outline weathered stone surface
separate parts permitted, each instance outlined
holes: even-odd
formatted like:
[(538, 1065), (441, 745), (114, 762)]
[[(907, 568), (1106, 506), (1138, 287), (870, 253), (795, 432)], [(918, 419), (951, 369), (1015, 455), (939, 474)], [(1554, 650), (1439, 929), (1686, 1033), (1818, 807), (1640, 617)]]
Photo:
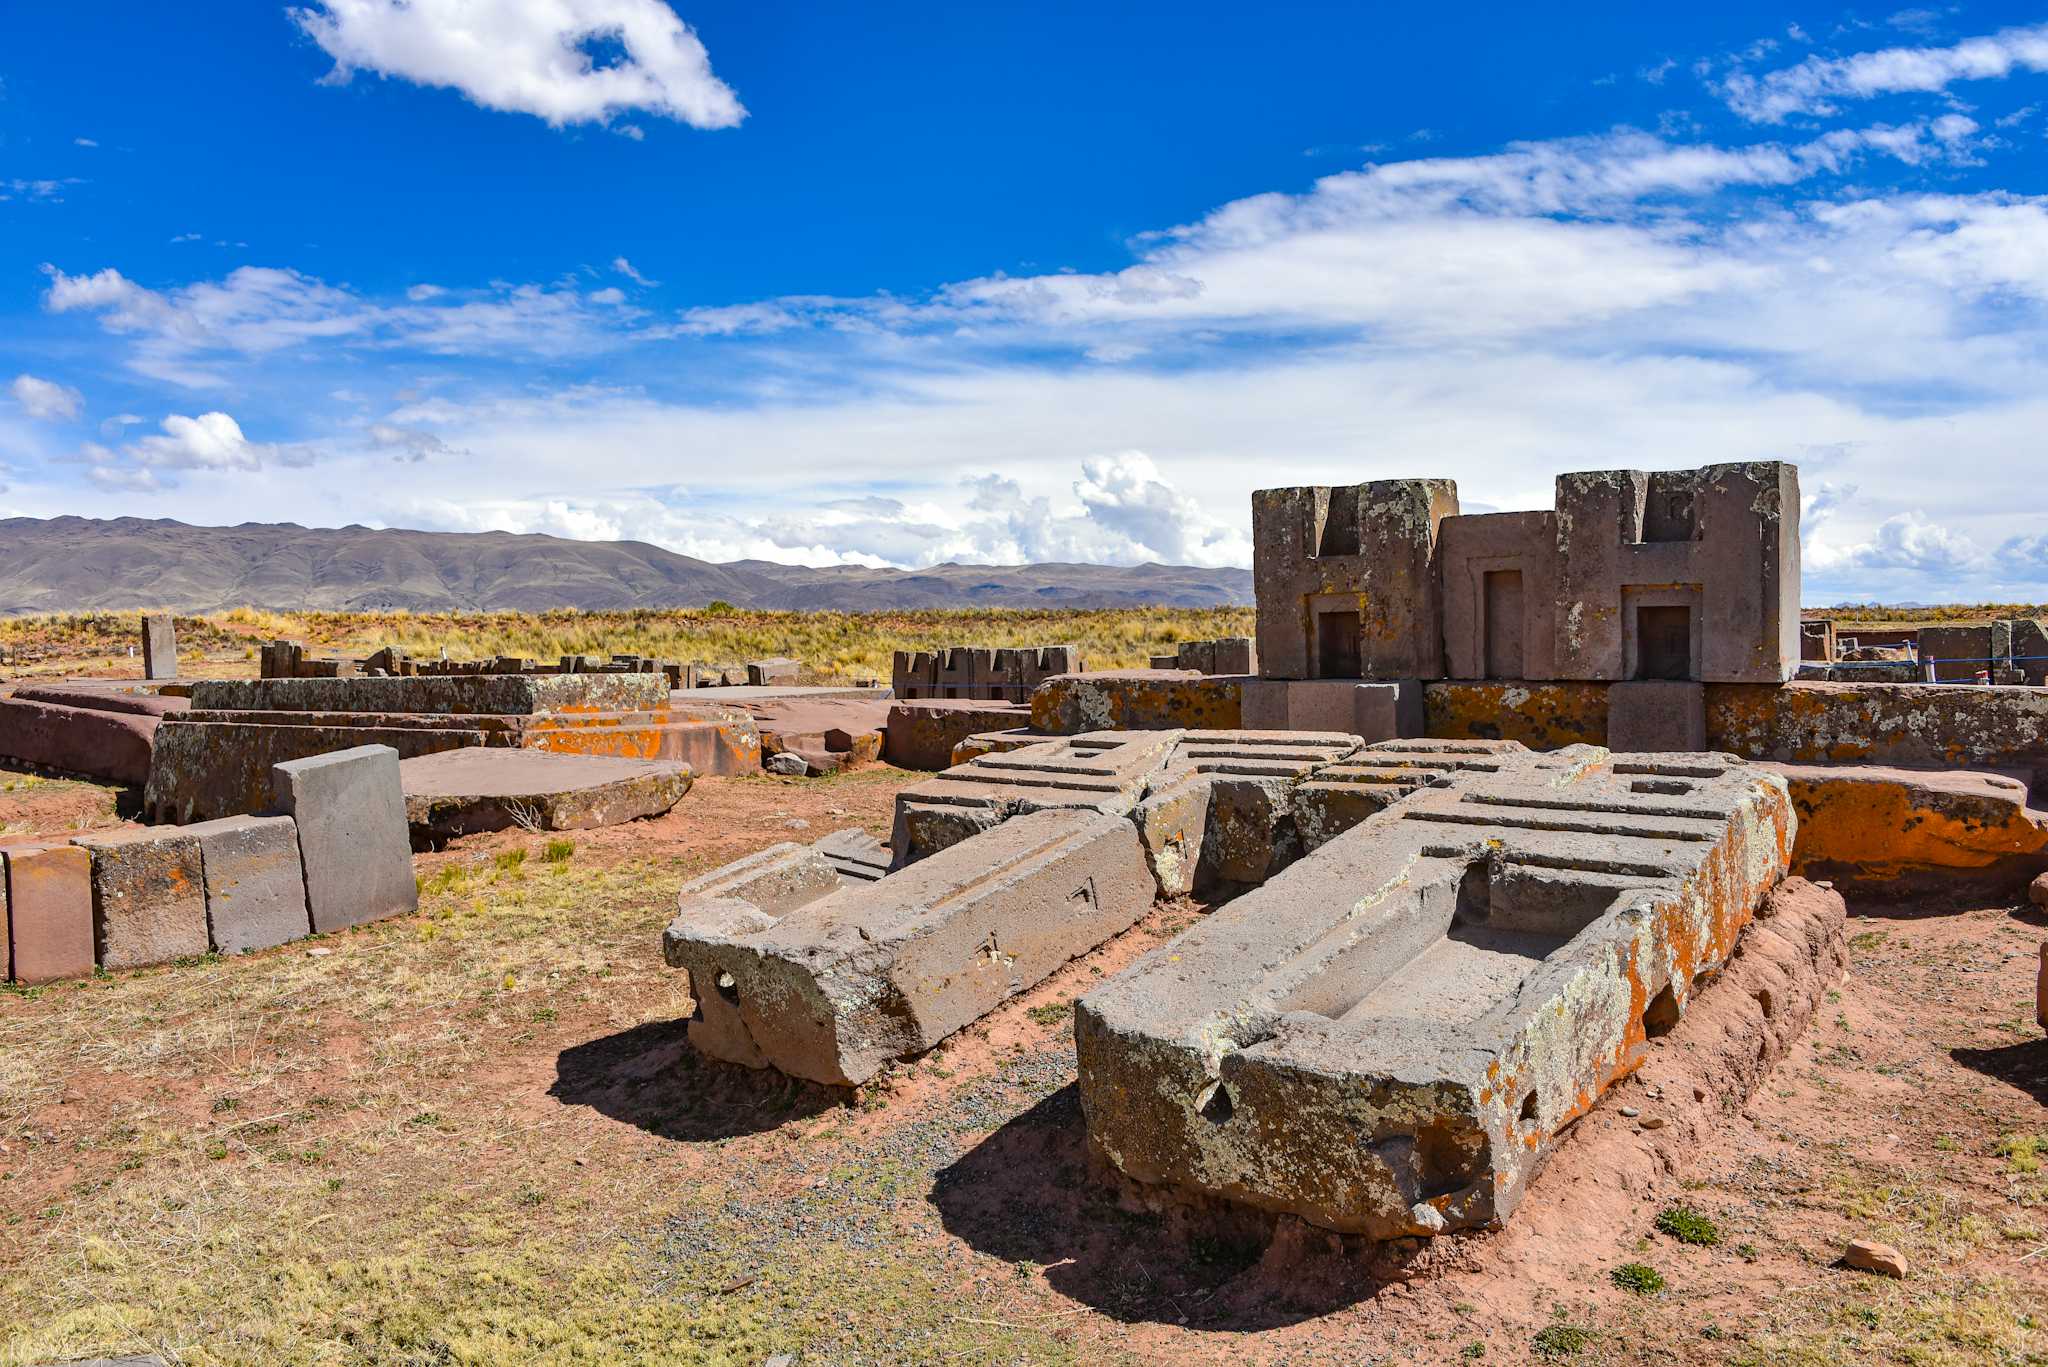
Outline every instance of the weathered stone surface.
[(553, 753), (523, 749), (470, 747), (401, 760), (400, 771), (408, 821), (415, 839), (441, 841), (476, 832), (522, 827), (540, 830), (592, 829), (659, 815), (671, 809), (690, 789), (694, 777), (686, 764)]
[(1173, 896), (1226, 883), (1259, 883), (1304, 853), (1296, 818), (1295, 789), (1309, 776), (1359, 750), (1357, 737), (1338, 733), (1236, 731), (1188, 733), (1169, 751), (1161, 768), (1147, 780), (1147, 795), (1132, 813), (1161, 894)]
[(747, 705), (760, 733), (763, 756), (785, 751), (836, 757), (831, 763), (844, 768), (878, 760), (883, 750), (885, 730), (891, 710), (891, 701), (871, 694), (865, 697), (773, 699)]
[(925, 699), (913, 702), (898, 701), (888, 709), (883, 755), (888, 763), (904, 769), (936, 772), (952, 765), (954, 748), (969, 736), (981, 732), (1012, 729), (1030, 724), (1031, 714), (1029, 704), (958, 699)]
[(747, 684), (756, 686), (793, 685), (797, 683), (801, 668), (800, 661), (786, 657), (774, 657), (750, 662), (746, 665)]
[(1451, 679), (1550, 679), (1555, 673), (1554, 643), (1558, 568), (1558, 517), (1553, 510), (1464, 515), (1446, 519), (1440, 529), (1440, 570), (1446, 667)]
[(1447, 479), (1385, 480), (1337, 488), (1317, 486), (1260, 490), (1253, 494), (1254, 581), (1257, 600), (1257, 651), (1261, 675), (1270, 678), (1443, 678), (1439, 598), (1435, 560), (1439, 523), (1458, 512), (1456, 485)]
[[(684, 890), (678, 915), (663, 937), (666, 960), (688, 971), (699, 1008), (689, 1027), (692, 1044), (716, 1057), (830, 1084), (858, 1084), (891, 1060), (919, 1053), (1135, 922), (1151, 907), (1155, 891), (1129, 820), (1075, 809), (1020, 815), (967, 846), (956, 846), (873, 882), (847, 883), (807, 901), (795, 901), (819, 882), (823, 855), (784, 846), (741, 870), (737, 865)], [(780, 903), (750, 899), (771, 890)]]
[(208, 946), (205, 891), (199, 842), (178, 828), (157, 828), (74, 837), (73, 843), (91, 854), (94, 938), (98, 963), (109, 970), (135, 968), (207, 953)]
[(795, 751), (783, 750), (768, 756), (763, 762), (764, 769), (768, 772), (783, 776), (804, 777), (811, 772), (810, 763), (803, 755)]
[(276, 807), (296, 820), (311, 922), (315, 930), (324, 933), (417, 909), (417, 885), (413, 871), (398, 753), (390, 747), (371, 745), (277, 765), (272, 774)]
[(1794, 683), (1783, 685), (1710, 685), (1707, 690), (1707, 740), (1710, 748), (1751, 758), (1804, 763), (1862, 763), (1910, 767), (2037, 768), (2048, 766), (2048, 691), (2018, 686), (1931, 686), (1916, 684)]
[(195, 710), (480, 715), (535, 715), (555, 713), (650, 710), (669, 703), (667, 680), (658, 673), (593, 673), (552, 675), (443, 675), (388, 678), (336, 678), (197, 681), (193, 684), (192, 705)]
[(0, 697), (0, 756), (25, 764), (125, 785), (141, 785), (149, 777), (153, 739), (160, 723), (156, 717), (125, 712), (65, 705), (16, 697)]
[(10, 695), (15, 699), (56, 704), (61, 706), (155, 718), (181, 713), (189, 708), (189, 699), (164, 692), (148, 691), (133, 683), (77, 681), (66, 683), (16, 686)]
[(1613, 683), (1608, 689), (1607, 745), (1615, 751), (1634, 753), (1669, 752), (1691, 753), (1705, 751), (1704, 685), (1694, 681), (1638, 680)]
[(2035, 906), (2048, 907), (2048, 873), (2044, 873), (2034, 877), (2029, 886), (2029, 899)]
[(1031, 724), (1036, 730), (1056, 735), (1072, 735), (1101, 730), (1213, 729), (1226, 730), (1243, 728), (1242, 699), (1245, 680), (1242, 676), (1201, 676), (1188, 671), (1123, 670), (1049, 678), (1031, 697)]
[(4, 877), (12, 957), (10, 974), (17, 983), (33, 984), (89, 976), (95, 965), (91, 855), (78, 846), (19, 845), (0, 849), (0, 877)]
[(1128, 815), (1144, 795), (1149, 779), (1162, 768), (1182, 735), (1182, 731), (1101, 732), (1049, 741), (1012, 752), (991, 754), (945, 771), (898, 794), (892, 846), (900, 863), (924, 858), (1023, 813), (1060, 808), (1079, 808), (1120, 816)]
[(1416, 792), (1220, 910), (1077, 1004), (1081, 1098), (1095, 1145), (1129, 1177), (1297, 1216), (1324, 1228), (1385, 1238), (1497, 1223), (1509, 1214), (1561, 1131), (1639, 1061), (1647, 1041), (1681, 1014), (1697, 979), (1723, 962), (1758, 904), (1785, 872), (1795, 823), (1782, 778), (1712, 756), (1608, 758), (1596, 752), (1536, 757)]
[(151, 680), (167, 680), (178, 678), (178, 666), (173, 619), (169, 615), (145, 614), (141, 620), (141, 646), (144, 664), (144, 678)]
[[(1355, 825), (1423, 787), (1450, 780), (1462, 773), (1492, 773), (1530, 758), (1527, 748), (1514, 741), (1417, 740), (1374, 743), (1342, 760), (1316, 769), (1292, 794), (1296, 829), (1304, 855), (1312, 852)], [(1580, 751), (1559, 757), (1562, 762), (1577, 762)]]
[(2037, 976), (2037, 1023), (2048, 1030), (2048, 940), (2043, 941), (2040, 951), (2040, 963)]
[(1469, 682), (1436, 682), (1425, 686), (1426, 735), (1437, 739), (1514, 740), (1536, 750), (1549, 750), (1575, 744), (1605, 745), (1608, 734), (1608, 686), (1602, 683), (1509, 681)]
[(180, 833), (198, 842), (203, 874), (209, 942), (215, 951), (229, 955), (267, 948), (307, 936), (312, 932), (296, 826), (291, 818), (238, 816), (181, 828)]
[(1828, 881), (1861, 900), (1897, 901), (1911, 898), (2014, 897), (2048, 867), (2048, 812), (2032, 806), (2027, 773), (1972, 770), (1918, 770), (1866, 765), (1835, 766), (1766, 762), (1763, 766), (1785, 777), (1799, 822), (1792, 869), (1806, 878)]
[(1050, 738), (1024, 727), (1013, 729), (979, 733), (968, 737), (955, 745), (952, 757), (952, 765), (966, 764), (986, 754), (1012, 751), (1043, 742)]

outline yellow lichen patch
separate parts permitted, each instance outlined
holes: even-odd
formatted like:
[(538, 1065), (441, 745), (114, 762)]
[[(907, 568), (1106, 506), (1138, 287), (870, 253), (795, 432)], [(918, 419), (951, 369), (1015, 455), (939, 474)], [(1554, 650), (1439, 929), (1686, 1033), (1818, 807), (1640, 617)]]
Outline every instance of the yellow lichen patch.
[(1607, 732), (1607, 685), (1595, 682), (1532, 683), (1501, 681), (1442, 681), (1426, 685), (1426, 735), (1436, 739), (1512, 739), (1536, 749), (1554, 749), (1573, 744), (1605, 744)]

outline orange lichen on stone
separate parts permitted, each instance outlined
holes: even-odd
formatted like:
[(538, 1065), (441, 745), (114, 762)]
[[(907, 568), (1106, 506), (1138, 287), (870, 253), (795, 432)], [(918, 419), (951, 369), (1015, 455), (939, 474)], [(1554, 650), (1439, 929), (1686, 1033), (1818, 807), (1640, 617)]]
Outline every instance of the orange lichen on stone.
[(1558, 749), (1571, 744), (1604, 744), (1607, 737), (1607, 685), (1595, 682), (1442, 681), (1425, 686), (1426, 736), (1442, 739), (1514, 740), (1538, 750)]
[(1907, 770), (1872, 766), (1836, 767), (1780, 763), (1769, 766), (1786, 777), (1798, 817), (1798, 833), (1792, 856), (1793, 873), (1810, 878), (1824, 878), (1861, 891), (1901, 895), (1945, 883), (1957, 890), (1983, 888), (2015, 893), (2048, 864), (2048, 813), (2029, 806), (2027, 782), (2015, 775), (1973, 770)]

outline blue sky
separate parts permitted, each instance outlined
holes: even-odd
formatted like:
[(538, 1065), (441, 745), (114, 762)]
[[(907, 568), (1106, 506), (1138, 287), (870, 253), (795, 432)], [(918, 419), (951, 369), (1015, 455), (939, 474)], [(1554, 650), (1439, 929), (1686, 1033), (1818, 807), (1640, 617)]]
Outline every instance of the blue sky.
[(1807, 599), (2048, 599), (2048, 315), (2048, 11), (1985, 6), (1892, 10), (1616, 6), (1580, 12), (1312, 5), (761, 6), (674, 0), (230, 0), (216, 5), (7, 6), (0, 14), (0, 516), (82, 514), (514, 530), (642, 539), (708, 558), (918, 565), (949, 559), (1248, 562), (1248, 492), (1263, 485), (1450, 474), (1468, 510), (1542, 506), (1559, 470), (1781, 457), (1801, 463), (1807, 502)]

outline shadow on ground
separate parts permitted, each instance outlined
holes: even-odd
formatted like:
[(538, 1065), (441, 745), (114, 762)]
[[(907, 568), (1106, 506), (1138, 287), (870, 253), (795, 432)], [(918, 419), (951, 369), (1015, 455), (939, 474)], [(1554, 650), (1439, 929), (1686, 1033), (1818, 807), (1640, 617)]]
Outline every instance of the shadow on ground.
[(773, 1070), (753, 1070), (705, 1058), (686, 1042), (687, 1019), (648, 1023), (563, 1050), (557, 1060), (557, 1078), (547, 1094), (566, 1105), (589, 1107), (601, 1114), (665, 1138), (686, 1141), (707, 1141), (762, 1132), (843, 1104), (845, 1093), (794, 1079)]
[(1262, 1330), (1315, 1318), (1369, 1298), (1379, 1289), (1364, 1260), (1338, 1251), (1334, 1238), (1290, 1221), (1273, 1237), (1263, 1228), (1230, 1228), (1191, 1214), (1167, 1217), (1127, 1202), (1119, 1179), (1100, 1159), (1090, 1160), (1077, 1084), (1069, 1084), (1015, 1118), (937, 1174), (929, 1196), (947, 1231), (991, 1258), (1040, 1264), (1052, 1289), (1120, 1321), (1180, 1324), (1211, 1330)]
[(2048, 1039), (2036, 1038), (2013, 1044), (1984, 1048), (1955, 1048), (1950, 1056), (1959, 1064), (2026, 1092), (2040, 1104), (2048, 1105)]

